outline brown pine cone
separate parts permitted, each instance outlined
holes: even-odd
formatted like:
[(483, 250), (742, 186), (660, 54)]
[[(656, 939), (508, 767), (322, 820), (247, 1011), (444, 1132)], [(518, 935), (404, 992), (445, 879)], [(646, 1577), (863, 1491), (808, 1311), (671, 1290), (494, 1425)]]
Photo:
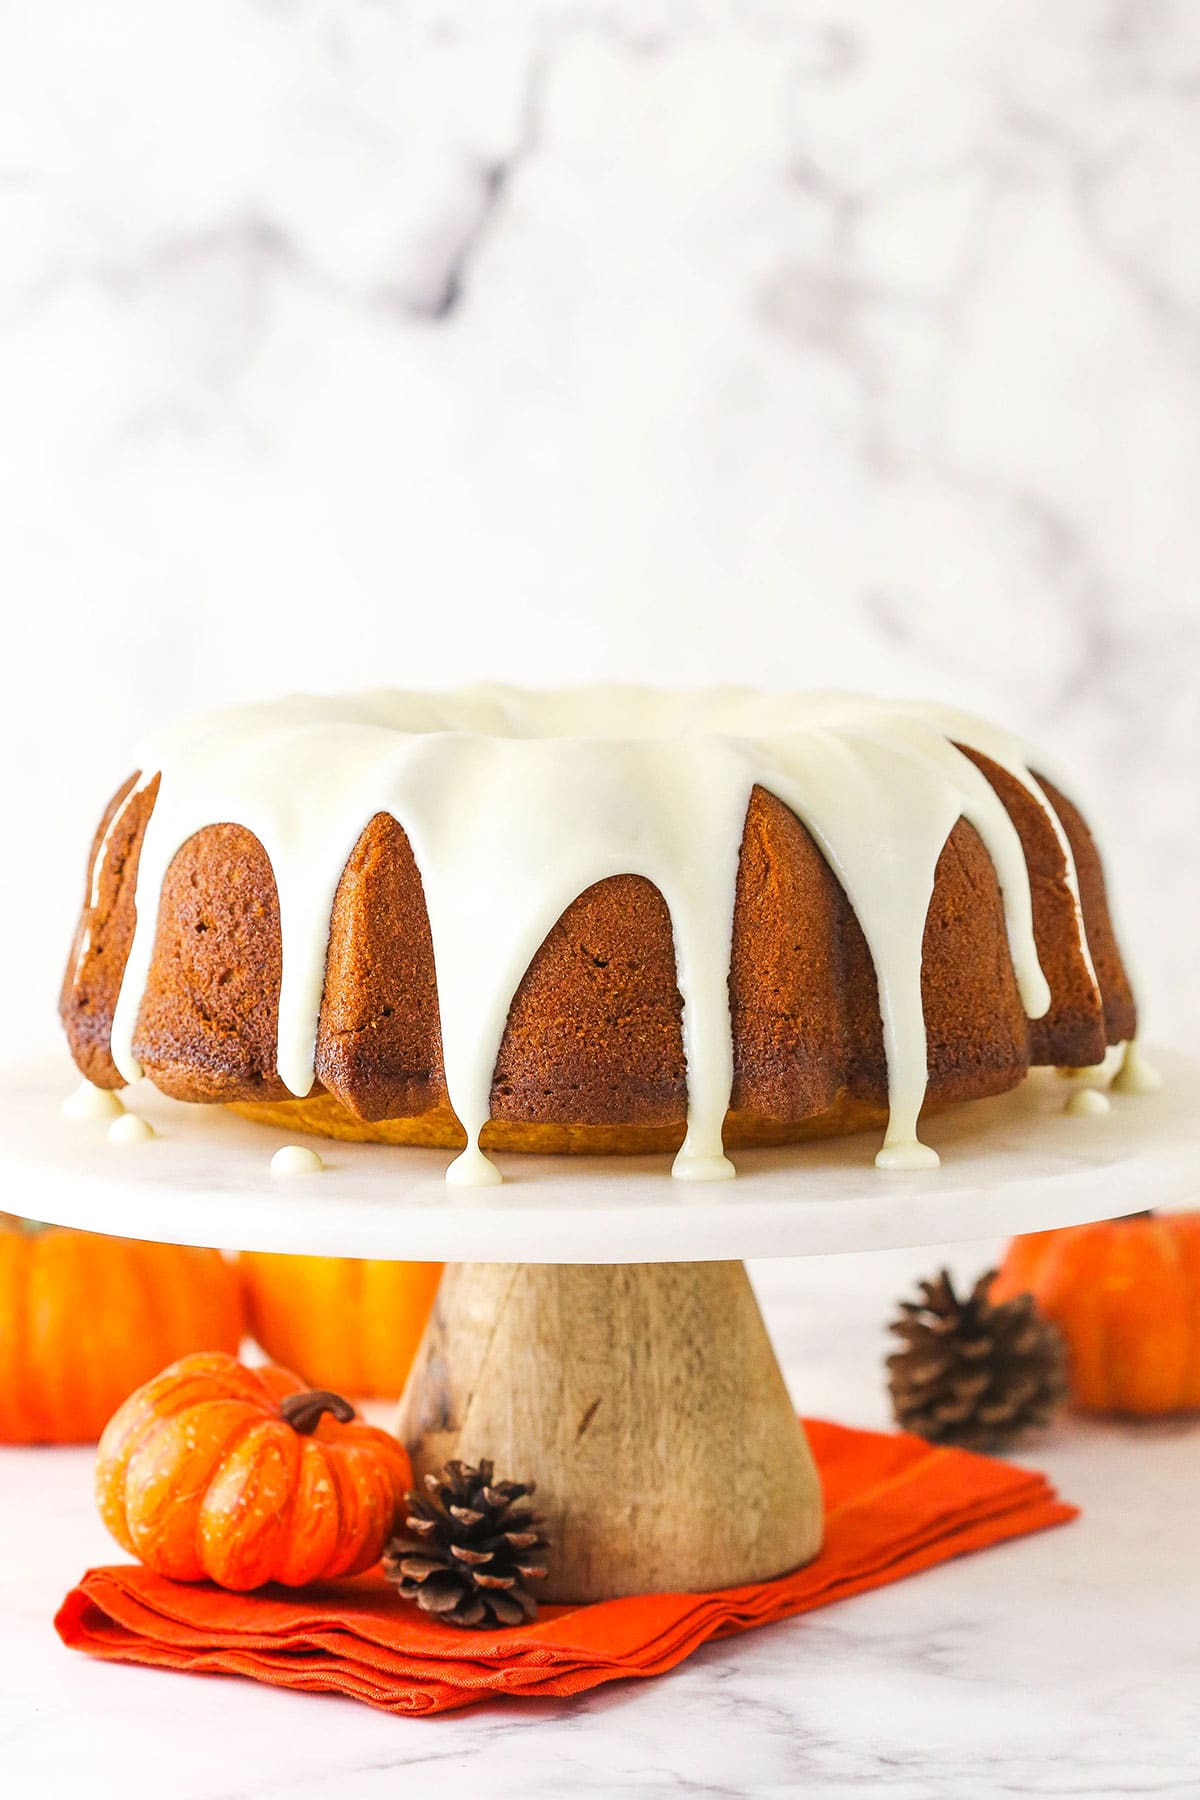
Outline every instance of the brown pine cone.
[(493, 1462), (482, 1459), (477, 1468), (452, 1460), (439, 1475), (425, 1474), (425, 1494), (409, 1492), (406, 1531), (394, 1538), (384, 1555), (384, 1570), (403, 1598), (450, 1624), (463, 1627), (514, 1626), (536, 1617), (537, 1605), (525, 1584), (546, 1578), (543, 1554), (550, 1542), (540, 1530), (544, 1519), (533, 1511), (530, 1500), (536, 1484), (494, 1480)]
[(901, 1427), (931, 1441), (978, 1449), (995, 1449), (1022, 1430), (1046, 1424), (1067, 1393), (1065, 1350), (1060, 1330), (1038, 1314), (1032, 1295), (1024, 1293), (993, 1307), (986, 1296), (997, 1271), (984, 1273), (965, 1298), (958, 1297), (946, 1269), (935, 1280), (920, 1283), (921, 1300), (901, 1303), (901, 1315), (890, 1327), (905, 1346), (887, 1358), (894, 1415)]

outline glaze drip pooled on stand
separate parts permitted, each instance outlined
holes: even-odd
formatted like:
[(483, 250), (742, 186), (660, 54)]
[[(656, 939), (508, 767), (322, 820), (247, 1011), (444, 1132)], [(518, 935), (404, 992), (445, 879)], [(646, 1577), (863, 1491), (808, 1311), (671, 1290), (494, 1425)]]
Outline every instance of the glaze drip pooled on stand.
[[(573, 905), (615, 877), (649, 885), (667, 911), (686, 1078), (686, 1121), (674, 1175), (704, 1181), (732, 1175), (723, 1140), (740, 1069), (731, 969), (755, 809), (776, 804), (800, 824), (852, 915), (823, 961), (854, 960), (851, 928), (875, 987), (844, 998), (853, 1046), (825, 1101), (835, 1131), (871, 1122), (862, 1098), (873, 1014), (886, 1070), (886, 1131), (878, 1166), (903, 1171), (937, 1165), (917, 1131), (932, 1068), (945, 1063), (948, 1099), (1004, 1090), (1035, 1060), (1053, 1060), (1083, 1015), (1092, 1056), (1133, 1030), (1132, 1004), (1108, 923), (1097, 857), (1087, 870), (1105, 941), (1089, 944), (1087, 891), (1075, 859), (1087, 827), (1044, 779), (1045, 762), (1014, 736), (946, 707), (828, 695), (770, 696), (732, 688), (681, 694), (612, 686), (541, 693), (486, 686), (440, 696), (384, 691), (328, 700), (299, 698), (214, 715), (168, 732), (145, 747), (139, 775), (112, 804), (98, 840), (63, 1009), (78, 1061), (104, 1087), (147, 1074), (179, 1097), (285, 1108), (297, 1101), (318, 1108), (312, 1128), (352, 1137), (356, 1120), (415, 1119), (412, 1141), (466, 1142), (447, 1179), (468, 1186), (500, 1179), (486, 1152), (507, 1025), (525, 977)], [(422, 1137), (430, 1103), (393, 1101), (392, 1113), (356, 1103), (338, 1119), (329, 1082), (390, 1084), (389, 1093), (430, 1086), (429, 1066), (378, 1069), (394, 1003), (321, 1034), (334, 976), (334, 933), (343, 877), (369, 884), (398, 853), (378, 822), (398, 825), (417, 885), (385, 920), (395, 932), (423, 904), (435, 987), (431, 996), (412, 975), (405, 1002), (431, 1014), (446, 1110)], [(1024, 1020), (1003, 1053), (984, 1047), (964, 1072), (962, 1046), (929, 1036), (923, 991), (932, 930), (961, 931), (980, 878), (967, 868), (960, 900), (935, 921), (932, 906), (948, 865), (982, 848), (1001, 925), (987, 979), (1013, 993)], [(215, 998), (238, 1023), (210, 1031), (203, 1059), (180, 1055), (181, 1034), (167, 1021), (151, 1062), (144, 1049), (161, 958), (183, 968), (214, 923), (176, 875), (184, 852), (210, 832), (222, 837), (232, 939)], [(784, 1076), (809, 1023), (767, 987), (753, 995), (762, 1034), (778, 1036)], [(789, 1142), (795, 1120), (758, 1105), (737, 1141)], [(770, 831), (763, 825), (764, 887), (746, 906), (773, 907), (787, 871)], [(259, 885), (242, 891), (247, 833), (267, 861), (275, 928)], [(592, 1141), (567, 1114), (551, 1147), (590, 1148)], [(275, 1014), (266, 1026), (263, 992), (238, 987), (257, 957)], [(124, 917), (123, 955), (101, 964), (102, 934)], [(351, 900), (350, 929), (366, 935), (373, 922)], [(584, 945), (579, 958), (604, 971), (609, 959)], [(408, 937), (393, 956), (420, 963)], [(570, 1007), (553, 1027), (570, 1043)], [(785, 952), (803, 962), (811, 947), (798, 942)], [(810, 931), (803, 912), (782, 930)], [(627, 1008), (614, 1024), (640, 1031)], [(200, 996), (201, 1029), (213, 1008)]]
[(79, 1121), (110, 1121), (119, 1117), (124, 1111), (124, 1106), (118, 1095), (111, 1090), (98, 1087), (85, 1080), (62, 1102), (61, 1111), (64, 1118)]

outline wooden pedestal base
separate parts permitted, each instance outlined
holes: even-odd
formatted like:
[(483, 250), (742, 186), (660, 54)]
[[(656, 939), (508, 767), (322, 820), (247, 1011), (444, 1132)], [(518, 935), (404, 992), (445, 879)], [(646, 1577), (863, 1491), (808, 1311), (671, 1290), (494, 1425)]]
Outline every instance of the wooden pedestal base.
[(653, 1591), (698, 1591), (770, 1578), (811, 1560), (821, 1546), (822, 1508), (818, 1479), (743, 1266), (726, 1262), (610, 1265), (465, 1264), (448, 1266), (401, 1404), (399, 1434), (409, 1447), (418, 1479), (454, 1455), (472, 1463), (490, 1456), (500, 1478), (534, 1479), (553, 1545), (543, 1599), (580, 1602)]

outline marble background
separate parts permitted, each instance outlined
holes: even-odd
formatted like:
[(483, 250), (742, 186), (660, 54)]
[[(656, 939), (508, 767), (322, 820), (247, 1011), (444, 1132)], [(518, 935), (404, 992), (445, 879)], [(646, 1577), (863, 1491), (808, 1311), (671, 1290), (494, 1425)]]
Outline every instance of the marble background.
[(291, 687), (617, 676), (926, 691), (995, 711), (1050, 745), (1104, 821), (1157, 1035), (1191, 1042), (1196, 1032), (1200, 619), (1200, 8), (1160, 0), (910, 0), (898, 7), (853, 0), (583, 0), (561, 5), (498, 0), (210, 0), (204, 7), (14, 3), (0, 22), (0, 529), (5, 661), (3, 836), (20, 874), (5, 884), (4, 1014), (27, 1036), (53, 1036), (52, 1003), (94, 819), (146, 726), (180, 709)]

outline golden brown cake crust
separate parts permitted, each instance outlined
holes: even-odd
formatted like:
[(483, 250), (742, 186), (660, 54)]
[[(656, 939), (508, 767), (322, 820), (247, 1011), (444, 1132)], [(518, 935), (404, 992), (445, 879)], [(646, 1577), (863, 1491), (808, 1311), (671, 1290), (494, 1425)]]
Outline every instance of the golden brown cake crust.
[[(328, 1094), (314, 1094), (303, 1100), (231, 1102), (231, 1110), (260, 1123), (267, 1124), (290, 1134), (309, 1133), (349, 1141), (462, 1149), (467, 1140), (446, 1099), (420, 1116), (367, 1122), (359, 1119)], [(494, 1117), (481, 1131), (482, 1148), (553, 1154), (628, 1154), (677, 1151), (686, 1129), (682, 1118), (667, 1124), (534, 1122)], [(734, 1110), (727, 1114), (723, 1136), (726, 1148), (764, 1147), (844, 1135), (886, 1124), (887, 1110), (843, 1093), (827, 1110), (808, 1118), (788, 1122)]]
[[(60, 997), (60, 1012), (72, 1054), (82, 1074), (96, 1086), (112, 1089), (124, 1085), (110, 1052), (112, 1022), (133, 934), (136, 873), (143, 836), (158, 790), (157, 776), (144, 790), (136, 791), (137, 773), (120, 787), (106, 808), (93, 839), (88, 863), (85, 902), (72, 944)], [(107, 839), (109, 844), (96, 882), (98, 860)]]
[[(1102, 1060), (1107, 1043), (1119, 1040), (1106, 1035), (1103, 1005), (1081, 944), (1076, 903), (1069, 886), (1067, 865), (1059, 838), (1046, 814), (1018, 780), (981, 754), (961, 744), (957, 747), (982, 770), (1007, 810), (1019, 834), (1029, 873), (1037, 949), (1052, 993), (1051, 1007), (1042, 1019), (1029, 1021), (1030, 1059), (1033, 1065), (1093, 1066)], [(1109, 918), (1097, 857), (1093, 903), (1096, 920)], [(1073, 855), (1075, 846), (1060, 815)], [(1091, 926), (1082, 907), (1089, 939)], [(1121, 1036), (1132, 1036), (1132, 1028)]]
[(1121, 957), (1107, 899), (1100, 855), (1088, 826), (1074, 804), (1046, 779), (1038, 778), (1063, 827), (1075, 863), (1080, 900), (1088, 946), (1102, 998), (1105, 1038), (1109, 1044), (1131, 1039), (1137, 1030), (1136, 1008), (1131, 986)]
[[(282, 951), (276, 886), (266, 851), (244, 827), (217, 823), (193, 835), (174, 857), (163, 885), (150, 968), (133, 1047), (154, 1084), (180, 1099), (230, 1103), (291, 1129), (452, 1146), (465, 1140), (446, 1100), (432, 943), (421, 883), (405, 831), (382, 813), (368, 823), (342, 872), (333, 908), (316, 1051), (317, 1089), (302, 1103), (288, 1095), (274, 1066)], [(675, 1148), (681, 1139), (686, 1107), (685, 1066), (670, 917), (660, 892), (641, 876), (621, 875), (595, 884), (573, 902), (547, 936), (516, 991), (497, 1057), (484, 1147), (608, 1150)], [(874, 967), (855, 914), (808, 831), (780, 800), (755, 787), (741, 845), (729, 981), (735, 1069), (727, 1144), (782, 1142), (880, 1124), (886, 1116), (887, 1077)], [(1016, 987), (995, 868), (975, 829), (960, 819), (941, 854), (924, 934), (922, 978), (932, 1106), (1001, 1092), (1018, 1084), (1032, 1063), (1096, 1063), (1108, 1042), (1133, 1035), (1133, 1006), (1107, 910), (1100, 860), (1081, 817), (1062, 796), (1048, 790), (1078, 864), (1081, 896), (1101, 994), (1087, 969), (1060, 842), (1045, 815), (1016, 780), (970, 750), (1016, 825), (1030, 867), (1037, 947), (1054, 999), (1044, 1021), (1026, 1021)], [(121, 1085), (108, 1048), (113, 1012), (132, 936), (137, 858), (157, 785), (135, 793), (131, 781), (114, 797), (96, 838), (86, 904), (63, 992), (62, 1011), (73, 1053), (86, 1076), (103, 1087)], [(91, 904), (95, 855), (114, 817), (118, 819)]]

